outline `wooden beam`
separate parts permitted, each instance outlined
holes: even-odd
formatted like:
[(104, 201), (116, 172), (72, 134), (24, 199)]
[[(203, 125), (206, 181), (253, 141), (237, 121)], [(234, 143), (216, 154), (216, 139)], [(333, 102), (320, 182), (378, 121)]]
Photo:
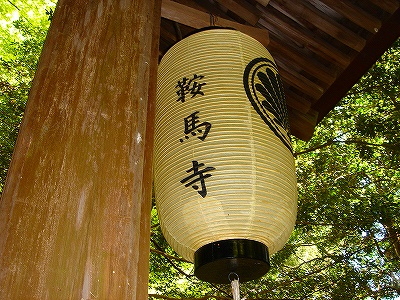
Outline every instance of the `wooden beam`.
[(371, 33), (375, 33), (378, 31), (382, 24), (380, 20), (362, 10), (361, 8), (354, 5), (347, 1), (340, 0), (319, 0), (321, 1), (354, 23), (363, 28), (371, 32)]
[(265, 7), (268, 5), (271, 0), (256, 0), (257, 2)]
[(366, 41), (361, 37), (340, 24), (336, 22), (318, 10), (316, 8), (301, 1), (277, 0), (271, 2), (271, 5), (275, 8), (288, 14), (297, 22), (307, 24), (310, 26), (315, 27), (326, 33), (338, 41), (357, 51), (361, 51), (365, 45)]
[(371, 2), (382, 9), (383, 10), (392, 14), (400, 7), (400, 2), (397, 0), (368, 0)]
[(215, 0), (219, 3), (250, 24), (250, 25), (255, 26), (260, 18), (261, 12), (259, 11), (253, 6), (245, 1), (240, 1), (240, 2), (233, 0)]
[(269, 49), (273, 56), (275, 60), (279, 57), (286, 59), (290, 59), (293, 66), (298, 66), (300, 69), (314, 77), (328, 86), (334, 82), (336, 73), (330, 70), (326, 67), (320, 64), (314, 59), (308, 57), (294, 48), (288, 45), (284, 45), (275, 35), (271, 33), (270, 36), (270, 40)]
[(284, 83), (297, 88), (301, 91), (308, 95), (312, 98), (314, 102), (321, 97), (324, 92), (323, 88), (317, 84), (306, 78), (297, 72), (292, 70), (291, 66), (286, 64), (282, 61), (280, 61), (279, 65), (279, 72), (282, 78)]
[(0, 299), (125, 299), (146, 300), (147, 294), (152, 176), (152, 160), (155, 95), (161, 0), (97, 0), (59, 0), (36, 73), (0, 205)]
[(263, 26), (271, 32), (276, 31), (285, 35), (291, 40), (291, 39), (300, 43), (313, 52), (327, 60), (333, 63), (338, 64), (343, 67), (348, 65), (350, 62), (350, 57), (340, 51), (321, 39), (319, 39), (310, 32), (303, 29), (299, 26), (294, 26), (289, 23), (291, 22), (286, 22), (282, 19), (288, 18), (282, 14), (275, 10), (275, 13), (272, 13), (266, 10), (263, 10), (263, 18), (258, 22)]
[(327, 113), (333, 109), (352, 87), (368, 70), (376, 61), (400, 36), (400, 8), (398, 8), (389, 19), (384, 22), (381, 28), (368, 42), (366, 46), (361, 53), (358, 54), (349, 65), (339, 76), (335, 82), (328, 88), (318, 101), (318, 102), (313, 105), (313, 109), (318, 110), (319, 112), (318, 122), (320, 122)]
[(227, 27), (233, 28), (247, 34), (252, 37), (256, 39), (266, 47), (268, 46), (269, 42), (269, 36), (267, 30), (241, 24), (228, 20), (221, 18), (216, 17), (204, 12), (195, 9), (170, 0), (163, 0), (162, 5), (161, 16), (164, 18), (175, 21), (182, 24), (198, 29), (208, 27), (212, 25), (210, 20), (213, 19), (214, 25), (218, 26)]
[(315, 127), (317, 123), (318, 116), (318, 112), (314, 110), (310, 110), (307, 114), (299, 113), (301, 112), (288, 108), (290, 128), (291, 134), (302, 140), (306, 141), (310, 140), (314, 132)]
[(287, 105), (294, 110), (296, 110), (304, 114), (306, 114), (310, 111), (311, 107), (311, 102), (306, 99), (305, 98), (300, 96), (296, 93), (286, 88), (285, 91)]

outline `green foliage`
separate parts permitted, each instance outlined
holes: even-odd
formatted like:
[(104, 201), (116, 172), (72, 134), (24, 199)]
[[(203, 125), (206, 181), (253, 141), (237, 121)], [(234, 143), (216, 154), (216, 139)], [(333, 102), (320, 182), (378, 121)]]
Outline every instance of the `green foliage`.
[(0, 115), (0, 193), (2, 190), (3, 186), (15, 143), (25, 107), (32, 80), (36, 69), (37, 63), (49, 24), (48, 17), (44, 4), (55, 6), (50, 1), (25, 1), (23, 2), (6, 2), (0, 5), (0, 14), (5, 17), (1, 20), (0, 35)]
[[(258, 280), (242, 284), (242, 295), (250, 299), (395, 299), (400, 296), (400, 173), (399, 169), (400, 161), (400, 66), (400, 44), (398, 40), (322, 122), (309, 142), (294, 140), (299, 196), (299, 207), (296, 227), (285, 247), (271, 258), (272, 267), (269, 273)], [(0, 192), (3, 184), (39, 55), (54, 6), (50, 1), (6, 1), (0, 5), (0, 14), (4, 17), (0, 24)], [(230, 299), (230, 286), (205, 283), (193, 276), (193, 265), (183, 260), (168, 246), (161, 232), (155, 207), (153, 206), (149, 292), (152, 299), (193, 299), (197, 298)]]

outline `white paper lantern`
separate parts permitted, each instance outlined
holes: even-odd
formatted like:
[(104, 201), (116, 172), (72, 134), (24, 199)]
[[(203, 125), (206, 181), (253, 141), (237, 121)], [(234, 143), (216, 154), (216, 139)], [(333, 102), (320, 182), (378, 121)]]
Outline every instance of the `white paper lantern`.
[(269, 255), (281, 249), (291, 234), (295, 223), (297, 203), (297, 194), (294, 162), (288, 130), (287, 110), (280, 78), (275, 64), (269, 52), (256, 40), (238, 31), (227, 29), (209, 29), (190, 35), (176, 44), (164, 55), (159, 66), (156, 112), (154, 179), (156, 202), (163, 234), (174, 250), (186, 259), (195, 262), (195, 275), (201, 279), (212, 282), (227, 283), (229, 272), (236, 272), (242, 281), (252, 280), (263, 275), (269, 268)]

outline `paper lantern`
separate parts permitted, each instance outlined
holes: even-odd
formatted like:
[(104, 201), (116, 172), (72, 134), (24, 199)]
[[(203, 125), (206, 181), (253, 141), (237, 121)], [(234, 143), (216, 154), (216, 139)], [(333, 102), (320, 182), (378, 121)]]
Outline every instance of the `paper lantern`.
[(287, 112), (282, 85), (275, 63), (268, 51), (256, 40), (238, 31), (227, 29), (209, 29), (191, 35), (178, 42), (163, 57), (159, 65), (156, 111), (154, 171), (154, 182), (156, 202), (163, 234), (174, 250), (186, 259), (195, 263), (195, 275), (202, 280), (219, 283), (229, 283), (229, 272), (236, 272), (242, 281), (252, 280), (265, 274), (269, 268), (269, 256), (282, 248), (293, 230), (296, 216), (297, 194), (294, 162), (288, 130)]

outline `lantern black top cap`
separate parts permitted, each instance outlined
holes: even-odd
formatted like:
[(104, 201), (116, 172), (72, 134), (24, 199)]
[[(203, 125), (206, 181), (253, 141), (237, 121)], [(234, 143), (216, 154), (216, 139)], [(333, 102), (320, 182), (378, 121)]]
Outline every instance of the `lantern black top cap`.
[(212, 26), (207, 26), (209, 27), (205, 27), (198, 29), (195, 30), (184, 37), (185, 38), (198, 33), (201, 32), (211, 30), (221, 29), (230, 30), (238, 31), (234, 28), (230, 27)]
[[(220, 29), (231, 30), (238, 31), (234, 28), (229, 27), (213, 26), (207, 26), (209, 27), (205, 27), (198, 29), (197, 29), (191, 32), (183, 37), (182, 40), (188, 37), (204, 31)], [(181, 41), (180, 39), (179, 41), (178, 41), (172, 45), (168, 47), (166, 52), (168, 52), (173, 46)]]

